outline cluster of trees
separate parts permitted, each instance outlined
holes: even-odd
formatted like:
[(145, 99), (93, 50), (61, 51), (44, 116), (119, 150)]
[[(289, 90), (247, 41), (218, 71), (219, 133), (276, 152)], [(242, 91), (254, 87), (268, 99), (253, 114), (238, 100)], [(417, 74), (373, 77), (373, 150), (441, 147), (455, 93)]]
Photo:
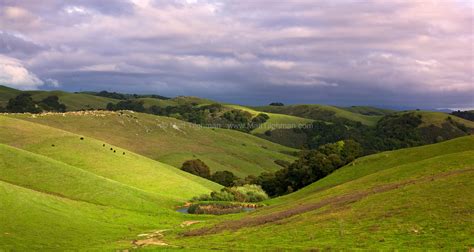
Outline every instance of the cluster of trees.
[(284, 106), (284, 104), (280, 102), (273, 102), (268, 105), (272, 106)]
[(315, 150), (305, 151), (301, 152), (298, 159), (287, 167), (279, 170), (273, 173), (269, 172), (263, 173), (257, 177), (251, 176), (244, 179), (247, 183), (260, 185), (267, 194), (271, 196), (276, 196), (290, 193), (306, 186), (328, 175), (337, 169), (351, 162), (356, 158), (362, 155), (363, 152), (360, 144), (352, 140), (345, 140), (334, 143), (326, 144), (321, 146)]
[(307, 143), (309, 149), (315, 149), (322, 145), (348, 139), (352, 139), (360, 143), (363, 149), (363, 154), (365, 155), (387, 150), (391, 150), (421, 145), (425, 143), (421, 135), (418, 127), (422, 122), (421, 115), (413, 113), (404, 113), (402, 114), (392, 114), (385, 116), (377, 123), (376, 127), (365, 126), (360, 123), (342, 119), (331, 123), (321, 122), (314, 122), (311, 127), (303, 129), (297, 129), (303, 131), (308, 137)]
[(464, 111), (456, 110), (458, 111), (454, 111), (450, 114), (466, 119), (467, 120), (474, 121), (474, 110), (468, 111)]
[(40, 113), (44, 111), (61, 112), (66, 112), (66, 106), (59, 102), (59, 98), (56, 96), (49, 96), (45, 98), (38, 102), (34, 101), (30, 93), (22, 93), (17, 96), (9, 100), (5, 108), (0, 108), (0, 112), (19, 113)]
[(232, 190), (236, 188), (251, 188), (247, 185), (256, 185), (269, 195), (274, 196), (281, 195), (295, 191), (312, 183), (328, 175), (337, 169), (351, 162), (356, 158), (362, 155), (363, 151), (361, 145), (353, 140), (345, 140), (334, 143), (326, 144), (321, 146), (315, 150), (305, 151), (301, 152), (298, 160), (290, 164), (286, 163), (281, 165), (283, 168), (275, 172), (265, 172), (258, 176), (251, 175), (244, 178), (239, 178), (229, 171), (218, 171), (212, 174), (208, 166), (200, 160), (190, 160), (183, 163), (182, 170), (211, 180), (227, 187), (220, 192), (214, 192), (209, 195), (202, 196), (196, 199), (201, 200), (235, 201), (238, 197)]
[(142, 98), (154, 98), (158, 99), (167, 100), (171, 98), (167, 97), (166, 97), (158, 95), (144, 95), (132, 94), (128, 94), (113, 92), (103, 91), (102, 91), (95, 93), (96, 92), (91, 92), (90, 94), (98, 96), (116, 99), (120, 100), (124, 100)]
[(182, 165), (181, 170), (185, 171), (192, 174), (205, 178), (227, 187), (234, 185), (234, 181), (239, 178), (229, 171), (217, 171), (211, 174), (209, 167), (200, 159), (191, 160), (185, 161)]

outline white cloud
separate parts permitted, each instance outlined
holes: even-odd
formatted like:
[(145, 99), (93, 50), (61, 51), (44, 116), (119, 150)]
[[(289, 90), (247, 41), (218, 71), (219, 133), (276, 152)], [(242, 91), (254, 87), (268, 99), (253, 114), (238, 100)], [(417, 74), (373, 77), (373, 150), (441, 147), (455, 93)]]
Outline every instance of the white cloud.
[(265, 65), (265, 66), (282, 70), (289, 70), (295, 66), (295, 62), (276, 60), (265, 60), (261, 62)]
[(45, 85), (52, 87), (59, 87), (60, 85), (59, 81), (55, 79), (49, 78), (45, 80)]
[(18, 59), (13, 58), (2, 55), (0, 55), (0, 84), (16, 88), (23, 89), (36, 89), (44, 84), (44, 82), (38, 78), (35, 74), (29, 71), (23, 65)]

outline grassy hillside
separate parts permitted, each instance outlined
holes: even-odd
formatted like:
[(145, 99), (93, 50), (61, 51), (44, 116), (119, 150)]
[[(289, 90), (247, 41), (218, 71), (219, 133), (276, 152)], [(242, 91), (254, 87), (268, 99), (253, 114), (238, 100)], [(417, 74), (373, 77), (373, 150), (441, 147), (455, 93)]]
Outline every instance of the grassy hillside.
[[(145, 239), (137, 234), (141, 234), (178, 226), (189, 217), (176, 212), (172, 209), (197, 194), (206, 193), (221, 188), (217, 184), (181, 171), (177, 168), (166, 165), (101, 141), (67, 132), (47, 126), (0, 115), (0, 223), (0, 250), (11, 250), (92, 249), (111, 249), (119, 247), (130, 248), (133, 240)], [(196, 217), (201, 220), (206, 217)]]
[(109, 102), (115, 103), (119, 100), (109, 98), (96, 96), (84, 93), (72, 93), (61, 91), (22, 91), (6, 87), (0, 85), (0, 106), (4, 106), (7, 104), (9, 99), (13, 98), (19, 94), (23, 92), (30, 93), (35, 101), (39, 101), (49, 96), (53, 95), (58, 96), (60, 102), (66, 105), (68, 111), (76, 110), (93, 109), (105, 109)]
[(212, 170), (229, 170), (242, 177), (251, 174), (257, 175), (264, 171), (275, 171), (281, 167), (273, 162), (278, 159), (291, 161), (295, 158), (287, 154), (295, 150), (250, 135), (233, 130), (201, 128), (195, 125), (167, 117), (161, 117), (152, 115), (128, 112), (112, 112), (102, 111), (100, 112), (77, 112), (62, 114), (22, 115), (9, 115), (20, 119), (50, 126), (101, 140), (135, 152), (156, 160), (178, 167), (186, 160), (199, 158), (209, 165)]
[(385, 109), (378, 108), (369, 106), (353, 106), (349, 107), (342, 107), (340, 108), (351, 112), (358, 113), (363, 115), (374, 116), (382, 116), (390, 114), (396, 112), (395, 110)]
[(21, 91), (8, 87), (0, 85), (0, 106), (4, 106), (7, 104), (8, 100), (18, 95)]
[(375, 125), (378, 120), (382, 116), (371, 116), (349, 111), (344, 109), (338, 108), (333, 106), (323, 105), (315, 105), (299, 105), (277, 106), (267, 106), (257, 107), (254, 109), (261, 111), (290, 115), (311, 119), (316, 120), (326, 121), (330, 121), (339, 118), (341, 118), (353, 121), (359, 122), (365, 125), (370, 126)]
[[(264, 131), (278, 129), (279, 127), (290, 128), (301, 126), (311, 123), (313, 120), (305, 118), (294, 116), (282, 114), (270, 113), (266, 113), (270, 118), (259, 127), (253, 130), (251, 133), (256, 134), (262, 134), (266, 132)], [(252, 114), (252, 115), (256, 115), (262, 112), (246, 107), (238, 105), (226, 105), (226, 107), (246, 111)]]
[(419, 127), (424, 127), (432, 125), (438, 126), (439, 127), (443, 125), (446, 121), (448, 117), (452, 118), (455, 122), (461, 123), (470, 128), (474, 128), (474, 122), (452, 115), (445, 113), (440, 112), (424, 111), (415, 111), (416, 114), (420, 114), (422, 117), (423, 122), (421, 126)]
[(193, 176), (174, 167), (154, 161), (124, 149), (87, 137), (80, 140), (81, 136), (57, 129), (22, 120), (0, 116), (0, 138), (1, 143), (15, 147), (47, 157), (63, 163), (118, 182), (165, 197), (172, 199), (175, 195), (179, 198), (191, 197), (196, 194), (181, 185), (188, 184), (194, 190), (205, 192), (211, 189), (220, 188), (217, 185), (201, 178)]
[(348, 248), (369, 249), (390, 249), (401, 248), (408, 249), (437, 250), (470, 249), (474, 244), (473, 231), (474, 185), (474, 137), (469, 136), (433, 145), (382, 153), (361, 158), (342, 168), (325, 178), (295, 193), (269, 201), (269, 206), (241, 218), (234, 218), (212, 225), (208, 225), (185, 232), (185, 236), (168, 236), (168, 242), (197, 249), (204, 248), (224, 249), (230, 247), (237, 249), (344, 249)]

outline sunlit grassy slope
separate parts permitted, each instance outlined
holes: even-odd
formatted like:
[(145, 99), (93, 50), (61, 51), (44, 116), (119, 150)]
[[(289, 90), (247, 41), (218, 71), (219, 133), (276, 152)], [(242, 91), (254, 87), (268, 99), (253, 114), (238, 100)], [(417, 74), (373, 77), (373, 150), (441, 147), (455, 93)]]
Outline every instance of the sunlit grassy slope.
[(356, 113), (358, 113), (364, 115), (379, 115), (381, 116), (390, 114), (396, 112), (395, 110), (378, 108), (377, 107), (365, 106), (352, 106), (348, 107), (341, 107), (341, 109)]
[(319, 105), (312, 104), (308, 105), (299, 105), (277, 106), (267, 106), (257, 107), (254, 109), (261, 111), (290, 115), (311, 119), (315, 120), (319, 120), (326, 121), (330, 117), (334, 116), (337, 118), (342, 118), (347, 119), (353, 121), (359, 122), (365, 125), (371, 126), (375, 125), (377, 121), (382, 117), (380, 116), (375, 116), (365, 115), (358, 113), (353, 112), (332, 106), (324, 105)]
[(470, 128), (474, 128), (474, 122), (452, 115), (440, 112), (424, 111), (413, 111), (417, 114), (421, 115), (423, 123), (419, 126), (421, 127), (430, 126), (428, 125), (442, 126), (443, 122), (444, 124), (449, 116), (453, 121), (463, 124), (468, 127)]
[[(265, 112), (270, 118), (258, 128), (254, 129), (251, 133), (256, 134), (262, 134), (268, 130), (272, 130), (280, 128), (288, 128), (301, 127), (306, 124), (313, 122), (313, 120), (305, 118), (294, 116), (284, 114), (280, 114)], [(246, 111), (250, 113), (254, 116), (262, 112), (255, 110), (251, 108), (238, 105), (226, 105), (227, 107), (240, 110)]]
[(242, 177), (251, 174), (257, 175), (264, 171), (273, 171), (282, 168), (273, 162), (278, 159), (291, 161), (296, 158), (287, 154), (295, 150), (234, 130), (202, 128), (195, 125), (167, 117), (162, 117), (146, 114), (127, 112), (120, 113), (116, 112), (100, 111), (96, 112), (82, 112), (62, 114), (47, 114), (35, 116), (29, 115), (9, 115), (23, 120), (50, 126), (101, 140), (135, 152), (156, 160), (178, 167), (186, 160), (199, 158), (209, 165), (212, 170), (229, 170)]
[[(171, 199), (175, 197), (179, 199), (191, 197), (196, 194), (192, 190), (203, 192), (219, 187), (215, 184), (199, 177), (193, 176), (176, 168), (136, 154), (129, 151), (92, 138), (79, 136), (65, 131), (42, 125), (22, 120), (0, 116), (0, 142), (23, 150), (41, 155), (60, 162), (112, 180)], [(190, 186), (186, 189), (185, 184)]]
[(193, 248), (205, 248), (224, 249), (230, 247), (237, 249), (281, 249), (376, 249), (466, 250), (474, 246), (473, 212), (474, 204), (474, 136), (468, 136), (433, 145), (382, 153), (360, 158), (323, 179), (295, 193), (269, 201), (270, 205), (246, 216), (194, 229), (183, 237), (170, 235), (168, 238), (170, 242)]
[(70, 250), (98, 248), (103, 249), (130, 248), (132, 240), (139, 239), (138, 234), (177, 226), (188, 217), (174, 211), (174, 207), (188, 200), (193, 196), (218, 190), (221, 186), (207, 180), (183, 172), (176, 168), (147, 158), (104, 142), (43, 125), (0, 115), (0, 250)]

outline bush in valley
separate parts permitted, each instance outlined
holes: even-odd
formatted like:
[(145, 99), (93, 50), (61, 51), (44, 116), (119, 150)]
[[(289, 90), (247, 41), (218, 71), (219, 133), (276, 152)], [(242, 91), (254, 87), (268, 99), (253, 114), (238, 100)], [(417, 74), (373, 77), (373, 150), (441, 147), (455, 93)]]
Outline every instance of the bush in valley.
[(267, 193), (258, 185), (253, 185), (247, 184), (247, 185), (222, 188), (220, 191), (216, 191), (212, 192), (208, 195), (202, 195), (198, 197), (193, 198), (193, 201), (225, 201), (248, 202), (259, 202), (268, 199)]
[(45, 111), (64, 112), (66, 111), (66, 105), (59, 102), (59, 98), (58, 97), (53, 95), (54, 96), (49, 96), (40, 101), (38, 105)]
[(227, 187), (234, 185), (234, 181), (238, 179), (239, 178), (232, 173), (233, 172), (227, 171), (217, 171), (210, 176), (210, 180)]
[(40, 107), (34, 102), (31, 96), (31, 94), (27, 93), (22, 93), (17, 96), (9, 100), (7, 105), (6, 107), (6, 111), (12, 113), (39, 113), (42, 111)]
[(211, 176), (209, 167), (202, 161), (199, 159), (194, 159), (196, 160), (191, 160), (185, 161), (182, 165), (181, 170), (185, 171), (192, 174), (205, 178), (209, 179)]
[(120, 101), (117, 103), (116, 104), (112, 103), (108, 103), (106, 109), (112, 111), (125, 110), (129, 110), (139, 112), (145, 112), (145, 109), (143, 105), (143, 101), (131, 100), (123, 100), (125, 101)]
[(272, 106), (284, 106), (284, 104), (280, 102), (273, 102), (268, 105)]

